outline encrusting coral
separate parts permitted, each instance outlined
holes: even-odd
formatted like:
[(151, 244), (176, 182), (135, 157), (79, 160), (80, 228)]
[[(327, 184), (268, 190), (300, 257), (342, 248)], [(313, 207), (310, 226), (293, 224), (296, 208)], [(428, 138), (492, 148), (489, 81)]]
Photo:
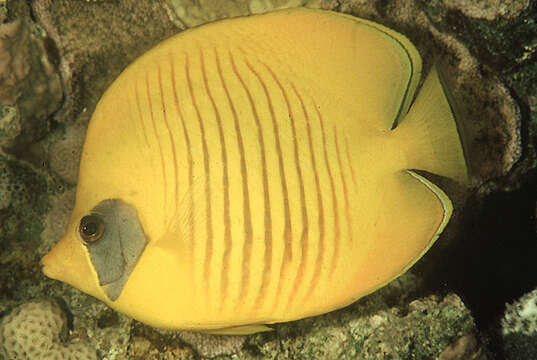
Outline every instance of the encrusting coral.
[(511, 333), (519, 333), (527, 335), (533, 334), (537, 335), (537, 289), (536, 289), (526, 294), (512, 304), (507, 304), (505, 314), (502, 320), (502, 331), (504, 335)]
[(537, 352), (537, 290), (536, 288), (511, 304), (506, 304), (506, 310), (503, 318), (501, 322), (502, 334), (504, 342), (504, 348), (507, 359), (532, 359)]
[(50, 143), (50, 147), (48, 152), (49, 156), (49, 163), (52, 171), (59, 175), (65, 181), (70, 184), (76, 184), (77, 182), (79, 167), (79, 161), (85, 136), (85, 129), (79, 123), (66, 127), (64, 136), (61, 137)]
[[(63, 92), (60, 78), (55, 65), (56, 61), (54, 48), (37, 26), (30, 21), (18, 19), (12, 22), (0, 25), (0, 105), (14, 106), (19, 114), (17, 125), (12, 124), (13, 117), (0, 118), (0, 146), (11, 147), (16, 144), (21, 146), (44, 136), (48, 130), (48, 116), (60, 107), (63, 96)], [(7, 125), (11, 127), (16, 127), (18, 131), (10, 131), (7, 139), (4, 133)]]
[(322, 0), (245, 0), (223, 1), (201, 0), (166, 0), (164, 4), (172, 21), (180, 28), (188, 28), (196, 26), (216, 20), (253, 14), (258, 14), (280, 9), (297, 7), (301, 6), (315, 8), (320, 8)]
[(11, 171), (7, 165), (7, 161), (0, 155), (0, 210), (7, 208), (10, 205), (12, 197), (12, 190), (10, 186), (12, 175)]
[(246, 336), (235, 335), (231, 336), (213, 335), (187, 331), (181, 331), (176, 335), (181, 339), (192, 346), (201, 356), (210, 358), (221, 355), (230, 355), (239, 351), (243, 346), (246, 340)]
[(82, 341), (64, 344), (61, 340), (61, 334), (67, 332), (67, 322), (65, 314), (57, 303), (51, 300), (44, 300), (40, 301), (33, 301), (20, 305), (14, 309), (0, 321), (0, 359), (35, 360), (88, 360), (97, 359), (96, 351), (87, 343)]

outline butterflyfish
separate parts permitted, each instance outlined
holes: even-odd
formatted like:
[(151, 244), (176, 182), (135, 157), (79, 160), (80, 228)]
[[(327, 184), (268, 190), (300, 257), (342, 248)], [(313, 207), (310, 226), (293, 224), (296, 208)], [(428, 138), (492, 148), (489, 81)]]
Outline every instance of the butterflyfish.
[(304, 318), (341, 308), (372, 292), (404, 273), (430, 248), (445, 227), (453, 211), (449, 197), (425, 175), (431, 173), (466, 183), (467, 169), (458, 130), (437, 71), (433, 66), (417, 93), (422, 65), (418, 50), (404, 35), (374, 22), (334, 12), (299, 8), (215, 22), (182, 32), (158, 44), (127, 67), (103, 94), (90, 120), (82, 153), (75, 206), (65, 235), (42, 260), (44, 275), (67, 283), (142, 322), (158, 328), (198, 330), (226, 334), (243, 334), (268, 330), (270, 324)]

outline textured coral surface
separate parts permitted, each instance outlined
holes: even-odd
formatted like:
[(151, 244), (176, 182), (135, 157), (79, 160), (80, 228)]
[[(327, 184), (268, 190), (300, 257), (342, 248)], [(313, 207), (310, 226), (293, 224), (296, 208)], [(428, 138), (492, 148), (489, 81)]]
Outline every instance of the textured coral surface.
[(507, 304), (506, 311), (501, 322), (502, 330), (502, 334), (505, 344), (507, 359), (522, 359), (531, 358), (537, 354), (537, 289), (533, 290), (511, 304)]
[(19, 306), (14, 309), (0, 321), (0, 359), (34, 360), (38, 359), (47, 360), (88, 360), (97, 359), (95, 349), (85, 341), (78, 341), (70, 343), (61, 343), (61, 332), (66, 333), (67, 325), (67, 319), (62, 310), (55, 301), (42, 300), (28, 302)]

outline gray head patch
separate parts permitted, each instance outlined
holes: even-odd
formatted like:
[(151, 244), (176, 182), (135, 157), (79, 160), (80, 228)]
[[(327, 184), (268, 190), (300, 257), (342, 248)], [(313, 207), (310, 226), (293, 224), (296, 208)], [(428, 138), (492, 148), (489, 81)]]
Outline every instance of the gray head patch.
[(99, 282), (110, 300), (115, 301), (119, 296), (131, 273), (135, 267), (147, 244), (148, 240), (139, 221), (136, 209), (120, 199), (109, 199), (101, 202), (92, 209), (91, 216), (98, 218), (104, 226), (102, 234), (97, 240), (90, 242), (84, 242), (89, 251), (91, 262), (98, 276)]

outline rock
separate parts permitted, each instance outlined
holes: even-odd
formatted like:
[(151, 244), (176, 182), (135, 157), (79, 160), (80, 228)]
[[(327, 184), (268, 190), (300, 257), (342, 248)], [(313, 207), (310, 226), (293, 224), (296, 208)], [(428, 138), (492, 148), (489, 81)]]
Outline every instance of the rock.
[(8, 208), (12, 201), (12, 193), (13, 189), (11, 188), (11, 184), (13, 176), (12, 172), (9, 167), (6, 159), (0, 157), (0, 211), (4, 209)]
[[(242, 359), (246, 360), (261, 359), (334, 359), (435, 358), (443, 353), (443, 360), (467, 359), (463, 357), (456, 358), (453, 354), (469, 353), (481, 355), (475, 359), (487, 360), (488, 352), (475, 335), (477, 330), (470, 312), (456, 295), (450, 294), (442, 298), (433, 296), (413, 301), (409, 304), (404, 300), (408, 295), (404, 284), (416, 279), (409, 274), (406, 279), (389, 286), (349, 307), (323, 315), (292, 322), (272, 325), (276, 331), (246, 336), (236, 336), (228, 337), (188, 332), (160, 331), (150, 331), (148, 327), (136, 325), (136, 348), (131, 348), (130, 355), (151, 354), (157, 348), (173, 350), (184, 355), (189, 354), (178, 347), (178, 342), (184, 341), (192, 346), (196, 353), (204, 358), (212, 358), (216, 357), (220, 360)], [(397, 305), (387, 306), (385, 298), (399, 297)], [(160, 345), (161, 340), (167, 345)]]
[[(413, 301), (407, 305), (402, 303), (392, 307), (386, 307), (382, 300), (391, 289), (386, 289), (385, 294), (374, 294), (345, 309), (317, 317), (290, 323), (276, 325), (276, 333), (264, 333), (250, 337), (245, 348), (235, 356), (241, 359), (277, 359), (281, 358), (300, 359), (399, 359), (412, 358), (421, 359), (438, 357), (445, 348), (461, 336), (477, 330), (469, 311), (455, 294), (450, 294), (443, 298), (433, 296)], [(230, 356), (221, 359), (234, 359)]]
[(508, 1), (502, 0), (490, 0), (474, 2), (469, 2), (462, 0), (445, 0), (443, 3), (447, 9), (461, 11), (465, 16), (492, 21), (500, 17), (503, 18), (514, 18), (519, 15), (521, 11), (525, 10), (529, 5), (529, 0), (512, 0)]
[(24, 18), (0, 25), (0, 105), (5, 106), (15, 106), (18, 116), (14, 117), (13, 110), (7, 113), (3, 111), (0, 120), (0, 147), (9, 148), (16, 146), (20, 148), (44, 136), (47, 132), (49, 127), (48, 116), (59, 108), (63, 94), (60, 78), (56, 68), (53, 47), (45, 35), (40, 32), (38, 26)]
[(468, 359), (477, 360), (485, 360), (491, 358), (483, 348), (479, 346), (479, 344), (476, 338), (473, 334), (467, 334), (462, 336), (442, 351), (437, 360), (464, 360)]
[(50, 249), (60, 238), (64, 236), (75, 202), (75, 188), (69, 189), (59, 194), (50, 196), (51, 208), (45, 219), (43, 233), (41, 234), (42, 242), (40, 249), (43, 253)]
[(105, 89), (130, 62), (160, 41), (180, 30), (169, 20), (166, 11), (159, 2), (122, 0), (88, 1), (68, 1), (36, 0), (31, 3), (33, 13), (53, 41), (58, 50), (60, 60), (58, 65), (65, 91), (65, 101), (61, 110), (53, 116), (60, 123), (75, 121), (87, 126), (86, 110), (91, 114), (95, 105)]
[(237, 1), (187, 0), (166, 0), (167, 9), (171, 19), (181, 28), (187, 28), (197, 26), (212, 21), (227, 18), (268, 12), (272, 10), (302, 6), (314, 8), (319, 8), (321, 4), (321, 0), (241, 0)]
[(83, 145), (85, 137), (85, 127), (77, 123), (66, 126), (65, 132), (54, 139), (51, 139), (47, 153), (48, 157), (48, 163), (52, 171), (59, 176), (66, 182), (71, 185), (76, 185), (78, 177), (79, 165)]
[(195, 332), (183, 331), (177, 332), (177, 336), (182, 340), (190, 345), (200, 355), (204, 357), (210, 358), (221, 355), (230, 355), (234, 354), (240, 350), (245, 342), (247, 337), (245, 336), (229, 336), (219, 335), (203, 334)]
[(155, 360), (168, 359), (173, 360), (192, 360), (199, 359), (199, 355), (196, 354), (192, 348), (184, 343), (175, 335), (179, 332), (155, 330), (138, 323), (133, 327), (131, 340), (126, 359), (141, 360)]
[(9, 146), (17, 136), (19, 136), (21, 132), (21, 123), (20, 114), (16, 106), (0, 105), (0, 146)]
[(47, 187), (46, 179), (29, 164), (23, 161), (19, 161), (11, 155), (7, 155), (0, 152), (0, 243), (14, 237), (25, 238), (25, 232), (31, 233), (31, 236), (39, 236), (39, 231), (35, 232), (36, 228), (41, 228), (42, 224), (41, 219), (42, 214), (47, 210), (48, 204), (48, 199), (46, 191)]

